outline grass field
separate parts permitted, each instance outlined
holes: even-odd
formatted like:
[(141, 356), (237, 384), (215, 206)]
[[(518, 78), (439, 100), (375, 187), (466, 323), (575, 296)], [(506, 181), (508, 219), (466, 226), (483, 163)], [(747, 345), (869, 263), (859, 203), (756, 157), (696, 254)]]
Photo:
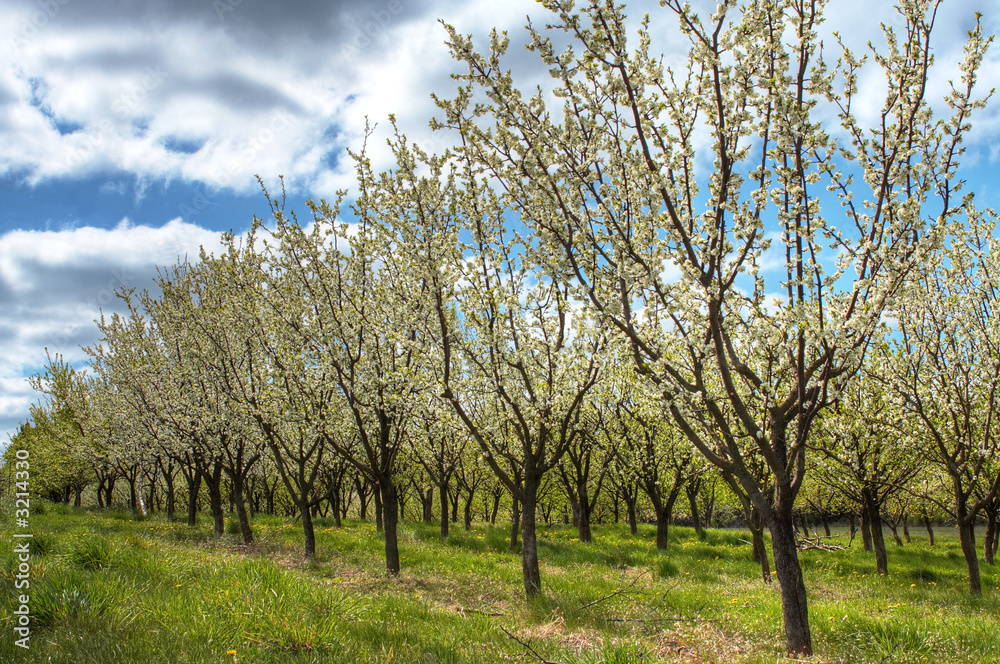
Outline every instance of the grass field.
[[(9, 514), (0, 523), (0, 571), (4, 578), (0, 609), (0, 662), (212, 662), (216, 663), (317, 662), (538, 662), (623, 664), (633, 662), (784, 662), (783, 642), (777, 585), (764, 585), (740, 531), (710, 530), (702, 541), (688, 528), (672, 527), (670, 550), (657, 553), (652, 526), (643, 526), (634, 538), (624, 525), (595, 526), (595, 544), (581, 545), (570, 526), (543, 527), (539, 534), (544, 594), (529, 606), (523, 600), (519, 555), (508, 552), (507, 529), (477, 524), (468, 534), (459, 528), (442, 544), (434, 525), (403, 523), (400, 529), (402, 575), (392, 581), (383, 576), (382, 544), (371, 523), (348, 522), (339, 530), (323, 519), (317, 525), (317, 559), (306, 564), (301, 559), (301, 530), (288, 519), (260, 517), (253, 524), (258, 542), (252, 550), (239, 546), (235, 533), (216, 541), (203, 514), (199, 528), (153, 518), (135, 521), (129, 513), (94, 513), (48, 504), (42, 514), (33, 513), (30, 650), (14, 646), (16, 560)], [(893, 663), (1000, 662), (1000, 579), (996, 568), (983, 566), (984, 596), (973, 599), (966, 591), (965, 568), (956, 538), (942, 531), (932, 549), (922, 537), (901, 549), (890, 544), (890, 576), (876, 577), (874, 557), (855, 543), (851, 550), (802, 552), (816, 656), (806, 661)]]

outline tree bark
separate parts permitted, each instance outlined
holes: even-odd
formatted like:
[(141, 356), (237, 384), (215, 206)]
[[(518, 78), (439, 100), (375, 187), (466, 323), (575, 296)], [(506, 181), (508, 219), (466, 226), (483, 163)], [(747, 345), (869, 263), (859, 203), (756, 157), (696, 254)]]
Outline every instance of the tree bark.
[(958, 527), (961, 547), (967, 564), (969, 588), (971, 594), (978, 595), (982, 593), (978, 559), (975, 542), (975, 516), (964, 516), (958, 520)]
[(233, 498), (240, 527), (245, 546), (253, 544), (253, 536), (251, 527), (247, 512), (245, 496), (244, 478), (237, 473), (232, 473), (231, 477), (233, 484)]
[(861, 505), (861, 527), (864, 551), (867, 552), (872, 552), (872, 530), (870, 520), (870, 515), (864, 504)]
[(135, 478), (131, 477), (127, 477), (129, 488), (129, 506), (132, 511), (136, 511), (138, 506), (136, 484)]
[(224, 533), (224, 515), (223, 502), (221, 490), (221, 465), (217, 464), (211, 475), (207, 475), (203, 478), (209, 490), (210, 506), (213, 516), (213, 520), (214, 532), (217, 537), (221, 537)]
[(661, 509), (656, 511), (656, 546), (658, 550), (666, 550), (668, 546), (669, 524), (671, 517), (671, 508), (664, 505)]
[(471, 530), (472, 518), (473, 491), (469, 491), (465, 500), (464, 513), (464, 529), (467, 531)]
[(500, 503), (501, 497), (502, 495), (500, 491), (493, 494), (493, 499), (494, 497), (491, 513), (490, 511), (489, 520), (491, 525), (495, 525)]
[(790, 654), (808, 656), (812, 654), (811, 636), (809, 627), (806, 588), (798, 558), (792, 516), (789, 509), (786, 514), (774, 514), (769, 523), (776, 575), (780, 586), (787, 649)]
[(520, 501), (518, 501), (516, 497), (512, 497), (512, 523), (509, 546), (511, 552), (515, 552), (517, 547), (518, 537), (518, 531), (520, 527), (521, 518), (520, 507)]
[(996, 549), (997, 541), (998, 510), (992, 506), (985, 507), (986, 515), (986, 529), (984, 537), (984, 558), (986, 563), (990, 565), (994, 565), (994, 554)]
[(522, 563), (523, 578), (526, 596), (529, 600), (541, 591), (540, 573), (538, 559), (535, 520), (539, 482), (535, 478), (526, 477), (524, 483), (524, 493), (525, 499), (521, 515)]
[(379, 485), (381, 494), (382, 512), (386, 565), (387, 576), (393, 577), (398, 576), (400, 571), (400, 561), (397, 534), (397, 527), (399, 518), (398, 507), (398, 498), (396, 489), (391, 480), (383, 479)]
[(578, 482), (577, 487), (579, 509), (578, 530), (579, 538), (581, 543), (591, 543), (593, 539), (591, 528), (591, 511), (590, 498), (585, 480)]
[(439, 493), (441, 506), (440, 525), (440, 538), (443, 543), (449, 534), (449, 500), (447, 483), (439, 486)]
[(757, 509), (751, 506), (749, 517), (747, 521), (748, 528), (751, 532), (752, 548), (752, 559), (760, 565), (763, 581), (767, 584), (774, 583), (771, 574), (769, 557), (765, 541), (764, 542), (763, 532), (765, 525), (763, 517)]
[(636, 496), (628, 491), (622, 491), (623, 497), (626, 504), (627, 518), (631, 535), (636, 535), (637, 531)]
[[(424, 523), (433, 523), (434, 519), (433, 510), (433, 501), (434, 487), (428, 487), (426, 494), (421, 495), (422, 507), (422, 516)], [(446, 502), (446, 495), (445, 497), (445, 504)]]
[(185, 475), (188, 487), (188, 515), (187, 525), (193, 528), (197, 523), (197, 516), (198, 498), (202, 481), (202, 477), (200, 471), (195, 471), (191, 476)]
[(315, 557), (316, 545), (314, 527), (311, 512), (311, 506), (307, 495), (302, 495), (298, 507), (301, 517), (303, 527), (304, 541), (304, 559), (311, 559)]
[(704, 537), (704, 531), (701, 523), (697, 501), (698, 488), (689, 483), (685, 491), (688, 498), (692, 521), (696, 532), (696, 536), (700, 539)]
[(166, 485), (166, 517), (169, 522), (174, 520), (176, 505), (176, 499), (174, 477), (164, 473), (164, 478)]
[(866, 512), (870, 529), (870, 534), (871, 546), (874, 550), (876, 557), (877, 573), (881, 575), (888, 575), (887, 562), (887, 555), (883, 535), (880, 508), (877, 501), (869, 495), (866, 494), (863, 508)]

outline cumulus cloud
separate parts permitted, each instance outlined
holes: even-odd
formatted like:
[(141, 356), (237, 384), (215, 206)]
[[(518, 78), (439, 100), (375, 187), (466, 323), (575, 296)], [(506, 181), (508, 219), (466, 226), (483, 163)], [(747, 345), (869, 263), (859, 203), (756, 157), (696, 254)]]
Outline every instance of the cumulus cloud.
[(6, 314), (0, 321), (0, 346), (5, 350), (0, 357), (0, 432), (14, 433), (18, 422), (26, 419), (29, 404), (37, 398), (23, 378), (45, 362), (45, 348), (54, 353), (62, 353), (68, 361), (79, 362), (87, 358), (79, 346), (97, 343), (98, 333), (94, 320), (104, 313), (123, 310), (115, 292), (122, 288), (153, 289), (157, 266), (171, 265), (186, 257), (196, 258), (202, 246), (209, 252), (219, 250), (220, 235), (177, 218), (158, 228), (132, 224), (125, 220), (112, 230), (86, 227), (52, 231), (13, 231), (0, 236), (0, 307)]
[[(345, 148), (360, 145), (365, 115), (382, 122), (393, 111), (426, 142), (434, 142), (426, 125), (434, 110), (429, 91), (454, 88), (449, 76), (453, 66), (444, 43), (445, 31), (434, 21), (441, 16), (465, 30), (484, 31), (490, 26), (520, 27), (527, 12), (540, 9), (529, 1), (470, 6), (450, 0), (428, 3), (382, 0), (371, 3), (275, 3), (238, 0), (123, 3), (100, 0), (85, 3), (59, 0), (43, 3), (8, 0), (0, 4), (11, 30), (0, 41), (0, 174), (31, 184), (66, 177), (85, 177), (108, 171), (124, 171), (138, 177), (169, 181), (174, 178), (245, 192), (255, 189), (253, 174), (285, 175), (291, 187), (327, 196), (350, 181), (350, 167), (342, 157)], [(375, 145), (376, 155), (388, 154)]]

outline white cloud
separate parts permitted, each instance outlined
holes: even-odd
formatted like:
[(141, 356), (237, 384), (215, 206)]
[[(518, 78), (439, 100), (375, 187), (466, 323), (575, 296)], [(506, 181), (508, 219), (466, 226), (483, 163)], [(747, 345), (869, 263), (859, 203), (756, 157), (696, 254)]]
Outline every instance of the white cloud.
[[(37, 398), (23, 378), (45, 362), (45, 349), (63, 354), (69, 362), (82, 362), (86, 357), (79, 346), (94, 344), (99, 338), (94, 320), (104, 313), (123, 310), (114, 292), (121, 288), (153, 289), (157, 266), (172, 265), (181, 257), (197, 258), (201, 245), (209, 252), (218, 250), (220, 235), (175, 218), (160, 228), (131, 225), (126, 219), (114, 229), (84, 227), (54, 231), (12, 231), (0, 236), (0, 303), (6, 315), (0, 323), (0, 345), (5, 350), (0, 357), (0, 432), (14, 433), (17, 423), (27, 418), (29, 404)], [(0, 446), (7, 440), (0, 433)]]

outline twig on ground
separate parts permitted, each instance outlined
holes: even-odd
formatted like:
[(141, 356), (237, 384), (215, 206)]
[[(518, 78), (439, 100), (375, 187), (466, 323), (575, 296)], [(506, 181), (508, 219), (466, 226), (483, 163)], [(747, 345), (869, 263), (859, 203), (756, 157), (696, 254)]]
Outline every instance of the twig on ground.
[(486, 616), (495, 617), (501, 617), (505, 615), (503, 612), (490, 612), (474, 609), (469, 609), (459, 606), (457, 610), (461, 613), (473, 613)]
[(662, 618), (652, 618), (648, 619), (636, 618), (606, 618), (605, 620), (609, 622), (638, 623), (653, 623), (676, 622), (686, 622), (701, 623), (718, 622), (720, 619), (698, 618), (672, 617), (666, 617)]
[(527, 651), (526, 655), (529, 655), (538, 661), (544, 664), (561, 664), (560, 662), (549, 660), (540, 655), (532, 646), (519, 638), (507, 630), (503, 626), (499, 626), (502, 631), (510, 638), (518, 643), (528, 650)]
[(830, 536), (817, 536), (813, 538), (798, 536), (796, 544), (798, 550), (814, 550), (833, 551), (844, 550), (846, 546), (828, 543), (823, 541), (837, 537), (840, 535), (832, 535)]
[[(640, 573), (633, 578), (627, 585), (623, 585), (624, 581), (620, 584), (618, 589), (607, 595), (581, 605), (577, 610), (583, 610), (619, 595), (630, 594), (630, 590), (644, 574)], [(641, 591), (635, 591), (637, 592), (641, 594)]]

